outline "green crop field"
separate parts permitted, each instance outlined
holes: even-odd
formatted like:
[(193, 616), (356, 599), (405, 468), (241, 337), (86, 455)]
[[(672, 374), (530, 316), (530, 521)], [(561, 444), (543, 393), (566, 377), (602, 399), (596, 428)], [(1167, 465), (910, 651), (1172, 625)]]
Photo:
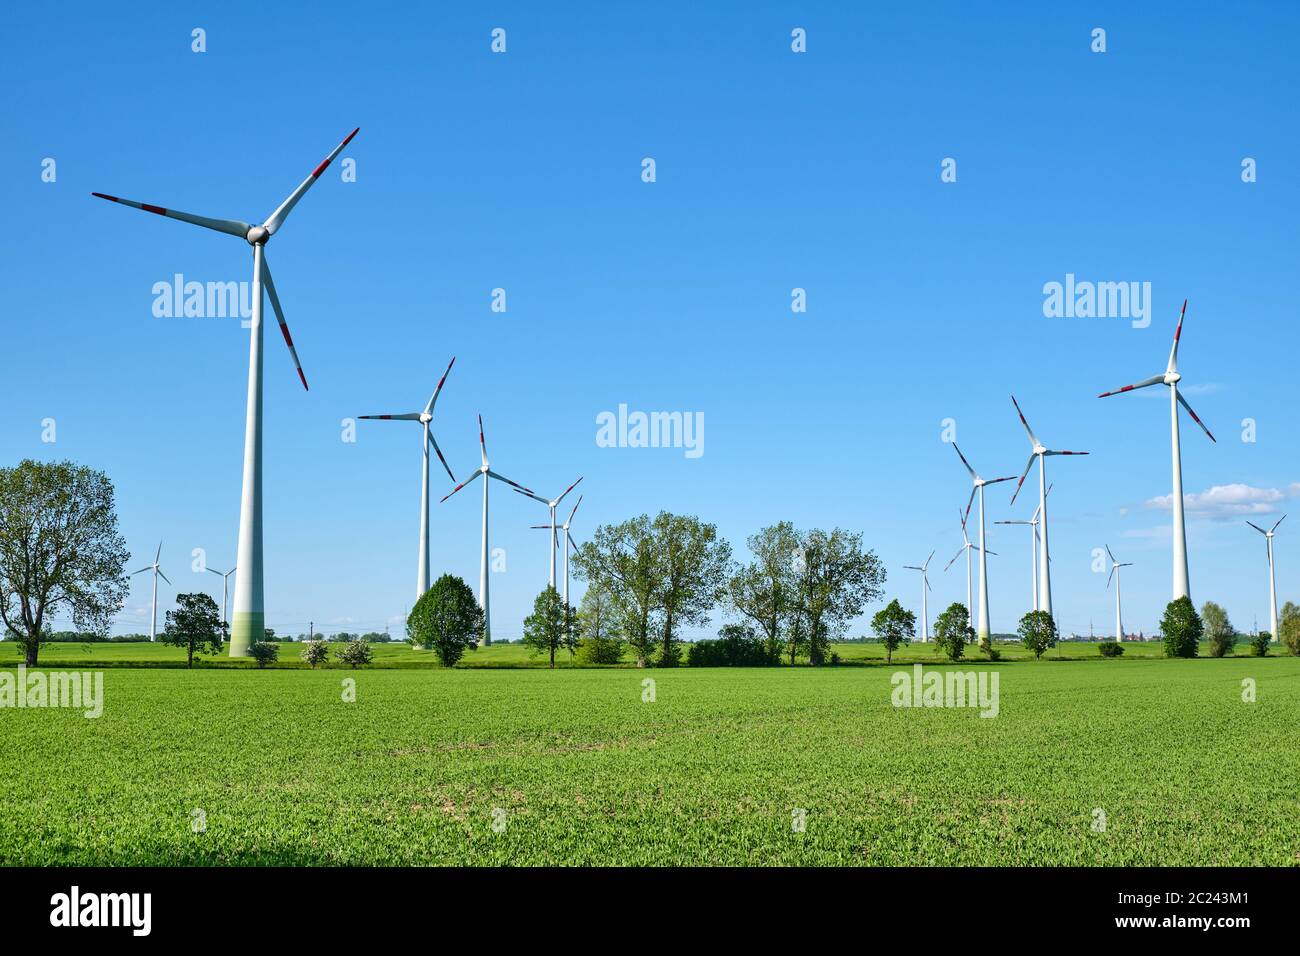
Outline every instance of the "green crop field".
[[(1094, 661), (1090, 660), (960, 665), (999, 673), (999, 714), (988, 720), (973, 709), (894, 708), (890, 698), (892, 668), (670, 669), (469, 669), (256, 670), (123, 667), (104, 669), (104, 711), (98, 720), (57, 709), (0, 710), (0, 862), (7, 864), (1084, 864), (1288, 864), (1300, 861), (1300, 658)], [(100, 645), (91, 659), (136, 653), (139, 663), (162, 649)], [(43, 652), (47, 664), (81, 648), (70, 644)], [(1241, 699), (1246, 677), (1256, 681), (1257, 702)], [(346, 679), (356, 679), (354, 703), (342, 699)], [(654, 701), (644, 701), (646, 679), (654, 681)], [(415, 657), (404, 646), (383, 652)], [(804, 832), (791, 824), (802, 809)], [(12, 648), (0, 666), (12, 670)]]

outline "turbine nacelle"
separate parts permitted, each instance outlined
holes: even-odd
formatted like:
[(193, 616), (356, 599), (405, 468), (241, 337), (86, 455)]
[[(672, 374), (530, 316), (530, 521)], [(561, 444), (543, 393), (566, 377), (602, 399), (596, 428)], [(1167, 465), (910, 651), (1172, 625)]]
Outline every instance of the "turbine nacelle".
[(248, 231), (245, 237), (247, 242), (251, 245), (264, 245), (269, 240), (271, 233), (263, 226), (253, 226)]

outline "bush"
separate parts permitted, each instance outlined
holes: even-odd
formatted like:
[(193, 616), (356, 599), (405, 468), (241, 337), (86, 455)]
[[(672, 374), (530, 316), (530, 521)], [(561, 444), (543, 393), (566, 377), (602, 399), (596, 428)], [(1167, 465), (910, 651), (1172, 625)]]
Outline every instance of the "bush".
[(1300, 607), (1289, 601), (1282, 606), (1278, 627), (1280, 640), (1287, 648), (1291, 656), (1300, 655)]
[(267, 641), (253, 642), (249, 647), (249, 654), (254, 660), (258, 668), (264, 668), (269, 664), (278, 662), (278, 644)]
[(1121, 657), (1124, 653), (1125, 649), (1119, 641), (1104, 641), (1099, 644), (1099, 648), (1100, 654), (1104, 657)]
[(1261, 657), (1267, 656), (1272, 639), (1271, 633), (1265, 632), (1261, 632), (1254, 637), (1249, 641), (1250, 652), (1252, 656)]
[(1167, 657), (1193, 658), (1198, 655), (1199, 644), (1203, 634), (1203, 623), (1189, 597), (1182, 596), (1169, 603), (1162, 618), (1161, 629)]
[(687, 657), (687, 665), (693, 667), (721, 667), (726, 666), (749, 667), (772, 666), (777, 662), (768, 651), (764, 641), (748, 627), (733, 624), (720, 628), (718, 640), (697, 641), (690, 645)]
[(337, 656), (340, 662), (350, 665), (354, 669), (360, 666), (371, 664), (373, 658), (373, 652), (368, 642), (363, 639), (355, 639), (347, 643)]
[(605, 637), (586, 637), (579, 640), (576, 652), (576, 659), (578, 663), (585, 665), (611, 665), (620, 663), (625, 650), (625, 643), (617, 638)]
[(314, 669), (319, 665), (328, 661), (329, 653), (328, 642), (319, 639), (306, 642), (300, 654), (301, 659)]
[(1209, 644), (1209, 652), (1212, 657), (1221, 658), (1233, 651), (1236, 638), (1235, 632), (1224, 609), (1213, 602), (1207, 602), (1202, 607), (1201, 614), (1204, 625), (1204, 632)]

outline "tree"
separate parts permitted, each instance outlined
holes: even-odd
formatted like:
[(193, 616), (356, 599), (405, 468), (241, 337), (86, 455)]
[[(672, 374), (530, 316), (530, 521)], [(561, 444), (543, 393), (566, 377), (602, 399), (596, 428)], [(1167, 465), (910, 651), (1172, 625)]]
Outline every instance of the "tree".
[(614, 615), (616, 611), (614, 599), (599, 584), (588, 587), (579, 605), (576, 622), (578, 642), (577, 651), (578, 660), (585, 664), (618, 664), (622, 656), (624, 645), (617, 632)]
[(77, 630), (107, 633), (113, 615), (122, 607), (130, 584), (123, 570), (129, 555), (117, 526), (114, 486), (105, 474), (70, 462), (42, 463), (27, 459), (14, 468), (0, 469), (0, 619), (21, 645), (26, 666), (36, 666), (46, 620), (62, 610), (71, 617)]
[(748, 624), (725, 624), (719, 631), (717, 640), (696, 641), (690, 645), (687, 658), (688, 667), (719, 667), (723, 666), (752, 667), (770, 666), (779, 662), (779, 647), (775, 658), (771, 655), (766, 639), (762, 637)]
[(791, 522), (782, 522), (761, 530), (747, 539), (747, 545), (754, 559), (747, 564), (733, 564), (728, 582), (727, 595), (731, 607), (761, 629), (769, 656), (774, 660), (779, 659), (782, 646), (786, 643), (786, 634), (798, 609), (798, 577), (797, 568), (800, 543), (798, 535)]
[(414, 643), (433, 650), (443, 666), (452, 668), (462, 658), (466, 650), (475, 650), (483, 629), (483, 612), (469, 586), (458, 576), (444, 574), (417, 601), (407, 619), (408, 638)]
[(1039, 610), (1026, 613), (1021, 619), (1018, 628), (1018, 634), (1023, 645), (1034, 653), (1037, 661), (1048, 648), (1056, 646), (1058, 637), (1056, 625), (1051, 615), (1045, 611)]
[(268, 664), (278, 662), (278, 644), (268, 641), (259, 641), (251, 644), (249, 648), (250, 655), (255, 661), (259, 669), (265, 668)]
[(729, 543), (718, 538), (715, 525), (702, 522), (697, 517), (660, 512), (651, 524), (659, 572), (658, 605), (662, 611), (659, 665), (672, 667), (679, 660), (677, 629), (682, 625), (703, 623), (725, 592), (726, 572), (731, 553)]
[(187, 652), (187, 666), (191, 668), (196, 652), (219, 654), (228, 635), (227, 626), (221, 617), (219, 609), (214, 599), (205, 593), (177, 594), (175, 610), (167, 611), (165, 615), (165, 627), (161, 637), (162, 643), (185, 648)]
[(350, 641), (339, 651), (338, 658), (341, 662), (347, 664), (353, 669), (370, 664), (373, 659), (373, 652), (368, 641), (359, 638)]
[(1249, 645), (1251, 655), (1258, 657), (1267, 657), (1272, 640), (1272, 636), (1267, 632), (1259, 632), (1250, 640)]
[(1161, 630), (1167, 657), (1178, 657), (1189, 658), (1196, 657), (1203, 630), (1203, 624), (1189, 597), (1183, 596), (1170, 602), (1167, 606), (1162, 619)]
[(893, 599), (885, 608), (875, 614), (872, 619), (872, 629), (887, 652), (887, 663), (892, 663), (892, 652), (915, 636), (916, 616), (913, 612), (904, 609), (897, 599)]
[(573, 559), (575, 577), (603, 590), (610, 596), (618, 630), (634, 650), (638, 667), (645, 667), (653, 648), (659, 613), (658, 567), (649, 516), (642, 515), (617, 525), (601, 525), (590, 538), (579, 547)]
[(1220, 658), (1232, 652), (1235, 642), (1235, 634), (1225, 609), (1216, 603), (1207, 601), (1202, 607), (1201, 612), (1205, 634), (1209, 642), (1209, 652), (1212, 657)]
[(1300, 655), (1300, 607), (1289, 601), (1282, 606), (1278, 627), (1279, 633), (1278, 638), (1287, 648), (1290, 655)]
[(955, 602), (937, 617), (935, 624), (935, 642), (951, 661), (956, 661), (962, 658), (965, 646), (975, 641), (975, 632), (969, 622), (969, 612), (965, 605), (959, 602)]
[(328, 662), (329, 652), (328, 642), (323, 639), (316, 639), (305, 642), (299, 657), (314, 670), (319, 664)]
[(554, 587), (548, 585), (535, 599), (533, 612), (524, 621), (523, 643), (535, 653), (549, 653), (550, 668), (555, 668), (555, 652), (562, 647), (573, 647), (575, 640), (571, 623), (573, 612), (572, 607), (564, 602)]
[(874, 552), (862, 549), (862, 535), (837, 528), (832, 531), (813, 530), (803, 536), (795, 562), (800, 618), (809, 652), (810, 664), (819, 665), (825, 660), (827, 646), (831, 638), (842, 634), (868, 603), (883, 595), (884, 569)]

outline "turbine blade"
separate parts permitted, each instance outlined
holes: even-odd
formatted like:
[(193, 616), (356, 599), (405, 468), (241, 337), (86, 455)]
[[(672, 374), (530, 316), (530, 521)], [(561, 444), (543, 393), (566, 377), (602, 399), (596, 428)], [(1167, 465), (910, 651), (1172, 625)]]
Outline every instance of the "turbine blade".
[(1019, 479), (1016, 489), (1009, 504), (1013, 505), (1021, 487), (1031, 468), (1037, 453), (1031, 453), (1027, 462), (1026, 467)]
[(285, 341), (305, 390), (308, 390), (308, 385), (278, 298), (265, 255), (263, 253), (262, 262), (262, 279)]
[(1012, 476), (997, 478), (985, 481), (984, 484), (987, 485), (1015, 480), (1016, 480), (1016, 476), (1012, 475)]
[(1246, 521), (1247, 524), (1262, 534), (1268, 535), (1262, 528), (1247, 519)]
[(435, 405), (438, 396), (455, 361), (454, 355), (439, 381), (424, 411), (426, 414), (431, 413)]
[(999, 554), (986, 548), (985, 550), (985, 554), (991, 556), (996, 556)]
[(583, 499), (583, 495), (580, 495), (572, 510), (568, 519), (565, 523), (566, 529), (571, 523), (575, 514)]
[(968, 501), (965, 511), (965, 520), (963, 520), (963, 531), (965, 530), (966, 524), (969, 518), (970, 511), (978, 488), (973, 486)]
[(1066, 456), (1089, 455), (1091, 452), (1081, 451), (1049, 450), (1044, 453), (1049, 456)]
[(414, 413), (364, 415), (358, 416), (359, 419), (370, 420), (408, 420), (419, 421), (421, 417), (421, 413)]
[(548, 524), (543, 525), (535, 525), (529, 527), (532, 529), (537, 529), (550, 530), (551, 526)]
[(163, 216), (242, 238), (246, 238), (248, 231), (253, 227), (241, 221), (209, 218), (121, 198), (93, 191), (92, 196)]
[(455, 480), (451, 470), (445, 458), (430, 430), (428, 434), (429, 441), (448, 475), (451, 480)]
[(1181, 309), (1168, 364), (1168, 371), (1172, 372), (1177, 370), (1177, 355), (1186, 308), (1187, 300), (1185, 299)]
[(570, 485), (555, 501), (556, 505), (571, 491), (584, 479), (581, 477)]
[(1107, 588), (1108, 590), (1112, 578), (1115, 572), (1115, 567), (1116, 566), (1112, 565), (1107, 581)]
[(170, 581), (162, 570), (159, 568), (157, 572), (160, 577), (170, 585), (172, 585)]
[(155, 560), (155, 565), (160, 558), (162, 542), (160, 539), (160, 543), (157, 550)]
[(932, 591), (932, 587), (929, 585), (928, 578), (923, 576), (923, 580), (927, 591)]
[(1105, 549), (1112, 562), (1113, 563), (1117, 563), (1112, 551), (1111, 550), (1108, 545), (1105, 545)]
[(964, 545), (963, 545), (945, 567), (944, 569), (945, 573), (956, 561), (963, 553), (966, 549)]
[(1013, 394), (1011, 398), (1022, 423), (1027, 433), (1032, 445), (1035, 447), (1042, 445), (1035, 436)]
[[(952, 443), (952, 444), (959, 457), (971, 476), (973, 480), (978, 480), (978, 476), (964, 456), (955, 442)], [(969, 508), (967, 510), (969, 513)]]
[(1104, 398), (1157, 384), (1162, 384), (1164, 381), (1164, 375), (1158, 375), (1134, 384), (1127, 385), (1115, 390), (1102, 393), (1097, 397)]
[(487, 473), (489, 477), (494, 478), (507, 484), (518, 492), (533, 498), (541, 502), (550, 505), (547, 500), (539, 496), (531, 490), (493, 471), (489, 470)]
[(902, 566), (906, 569), (916, 570), (920, 571), (924, 570), (920, 567), (916, 566)]
[(1177, 395), (1178, 401), (1212, 441), (1218, 443), (1212, 434), (1180, 392)]
[(575, 550), (579, 547), (570, 534), (566, 530), (566, 537), (568, 544), (572, 546)]
[(1271, 531), (1276, 531), (1277, 527), (1280, 525), (1287, 515), (1285, 513), (1274, 525)]
[(439, 503), (445, 502), (449, 498), (460, 490), (468, 485), (484, 473), (480, 470), (476, 470), (471, 476), (459, 484), (450, 492), (441, 499)]
[(151, 565), (133, 572), (131, 572), (131, 576), (148, 571), (152, 570), (153, 566)]
[(302, 197), (316, 181), (322, 173), (359, 131), (359, 128), (353, 130), (285, 200), (271, 215), (263, 225), (267, 232), (272, 235), (278, 230), (294, 207)]
[(487, 468), (488, 460), (486, 453), (483, 423), (481, 413), (478, 417), (480, 436), (480, 442), (482, 466)]
[(224, 573), (210, 567), (208, 567), (207, 570), (212, 573), (216, 574), (219, 576), (225, 576)]

